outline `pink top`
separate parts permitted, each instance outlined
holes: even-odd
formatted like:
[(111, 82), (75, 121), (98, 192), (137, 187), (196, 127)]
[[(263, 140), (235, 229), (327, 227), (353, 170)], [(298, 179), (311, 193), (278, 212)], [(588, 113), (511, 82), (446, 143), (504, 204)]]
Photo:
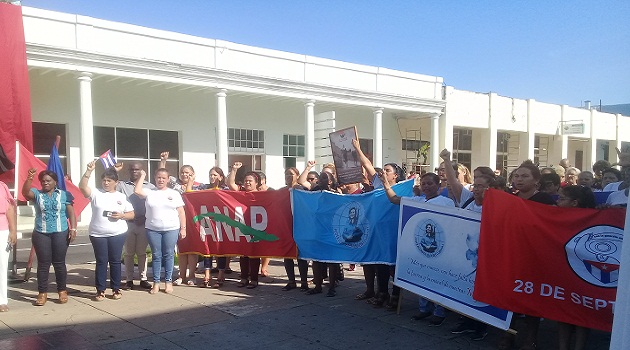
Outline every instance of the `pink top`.
[(8, 222), (6, 214), (9, 207), (9, 205), (15, 205), (15, 202), (7, 186), (4, 182), (0, 181), (0, 231), (4, 231), (9, 229)]

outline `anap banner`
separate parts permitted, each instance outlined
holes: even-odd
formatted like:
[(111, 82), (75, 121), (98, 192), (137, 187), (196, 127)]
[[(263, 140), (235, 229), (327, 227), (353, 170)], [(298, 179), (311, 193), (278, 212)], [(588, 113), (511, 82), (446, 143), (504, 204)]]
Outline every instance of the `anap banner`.
[(555, 207), (524, 200), (501, 191), (489, 190), (485, 194), (482, 219), (478, 269), (474, 295), (475, 299), (517, 312), (600, 330), (611, 331), (619, 272), (625, 213), (623, 209), (614, 208), (603, 210)]
[(187, 223), (187, 234), (186, 238), (178, 242), (179, 252), (183, 254), (198, 254), (206, 256), (231, 256), (242, 255), (252, 257), (281, 257), (294, 258), (298, 255), (292, 235), (292, 221), (289, 190), (284, 189), (275, 191), (245, 192), (213, 190), (186, 192), (183, 196), (185, 207)]
[(509, 329), (512, 313), (473, 299), (478, 261), (480, 214), (466, 210), (449, 208), (418, 202), (404, 197), (401, 203), (398, 248), (398, 257), (396, 262), (395, 285), (434, 301), (446, 307), (501, 329)]
[[(365, 194), (345, 195), (323, 191), (310, 192), (299, 190), (292, 190), (292, 200), (294, 223), (294, 238), (298, 246), (299, 258), (324, 262), (382, 264), (394, 265), (396, 258), (396, 247), (399, 206), (390, 203), (383, 189), (378, 189)], [(407, 180), (392, 186), (398, 196), (412, 196), (413, 180)]]

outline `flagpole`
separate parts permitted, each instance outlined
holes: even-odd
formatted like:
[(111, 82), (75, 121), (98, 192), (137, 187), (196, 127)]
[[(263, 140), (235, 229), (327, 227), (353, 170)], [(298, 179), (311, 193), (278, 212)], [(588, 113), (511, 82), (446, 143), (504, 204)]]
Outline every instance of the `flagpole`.
[(14, 200), (16, 200), (17, 201), (19, 185), (18, 183), (19, 167), (19, 162), (20, 154), (19, 149), (20, 151), (20, 145), (19, 140), (16, 140), (15, 153), (15, 158), (14, 179)]
[[(611, 338), (610, 349), (627, 349), (630, 344), (630, 330), (628, 330), (627, 325), (630, 320), (630, 296), (626, 293), (630, 288), (630, 238), (630, 214), (626, 208), (626, 214), (624, 230), (624, 242), (622, 246), (620, 263), (619, 276), (617, 288), (617, 295), (615, 305)], [(630, 195), (628, 199), (628, 204), (630, 204)]]

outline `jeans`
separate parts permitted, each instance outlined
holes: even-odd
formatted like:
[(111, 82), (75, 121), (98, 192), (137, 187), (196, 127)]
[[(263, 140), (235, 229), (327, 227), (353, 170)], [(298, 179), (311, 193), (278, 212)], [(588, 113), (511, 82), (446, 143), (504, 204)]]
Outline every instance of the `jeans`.
[(127, 233), (105, 237), (95, 237), (90, 235), (89, 237), (92, 244), (96, 260), (95, 277), (95, 285), (98, 292), (106, 291), (107, 269), (109, 263), (110, 275), (110, 286), (113, 291), (116, 291), (120, 289), (121, 276), (121, 255), (127, 234)]
[(152, 260), (153, 280), (156, 284), (160, 282), (161, 267), (164, 266), (165, 272), (165, 282), (171, 283), (174, 264), (174, 253), (175, 247), (179, 234), (179, 229), (167, 231), (155, 231), (148, 229), (146, 229), (148, 239), (152, 254)]
[(48, 291), (48, 282), (50, 266), (52, 264), (55, 271), (56, 282), (58, 291), (66, 290), (67, 270), (65, 262), (66, 255), (69, 244), (68, 231), (65, 231), (45, 234), (37, 231), (33, 231), (32, 238), (32, 244), (35, 249), (38, 263), (37, 268), (38, 292), (45, 293)]
[(133, 281), (134, 277), (134, 255), (137, 255), (138, 259), (138, 271), (140, 280), (147, 280), (146, 272), (147, 268), (147, 260), (146, 249), (148, 245), (146, 230), (143, 225), (139, 225), (133, 222), (128, 222), (128, 229), (125, 244), (125, 259), (126, 281)]
[(434, 316), (441, 317), (446, 317), (445, 310), (442, 306), (435, 304), (431, 301), (427, 299), (420, 297), (419, 302), (419, 308), (420, 312), (427, 312), (432, 310)]

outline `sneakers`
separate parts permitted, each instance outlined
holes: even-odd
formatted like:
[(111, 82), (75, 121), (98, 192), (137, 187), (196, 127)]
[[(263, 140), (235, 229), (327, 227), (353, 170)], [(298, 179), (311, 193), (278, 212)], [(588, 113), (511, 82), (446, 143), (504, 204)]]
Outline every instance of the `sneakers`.
[(140, 283), (140, 287), (144, 289), (150, 289), (152, 288), (152, 284), (150, 283), (146, 280), (141, 280)]
[(484, 331), (474, 331), (474, 332), (470, 337), (471, 340), (476, 341), (480, 341), (484, 339), (487, 336), (488, 332)]
[(442, 325), (445, 319), (445, 317), (441, 317), (433, 315), (429, 320), (429, 326), (432, 326), (437, 327)]
[(471, 333), (475, 332), (475, 329), (471, 328), (468, 324), (464, 323), (459, 323), (455, 328), (451, 330), (451, 334), (456, 334)]
[(419, 314), (412, 316), (412, 320), (417, 321), (422, 320), (432, 315), (432, 312), (426, 311), (422, 312), (419, 313)]

